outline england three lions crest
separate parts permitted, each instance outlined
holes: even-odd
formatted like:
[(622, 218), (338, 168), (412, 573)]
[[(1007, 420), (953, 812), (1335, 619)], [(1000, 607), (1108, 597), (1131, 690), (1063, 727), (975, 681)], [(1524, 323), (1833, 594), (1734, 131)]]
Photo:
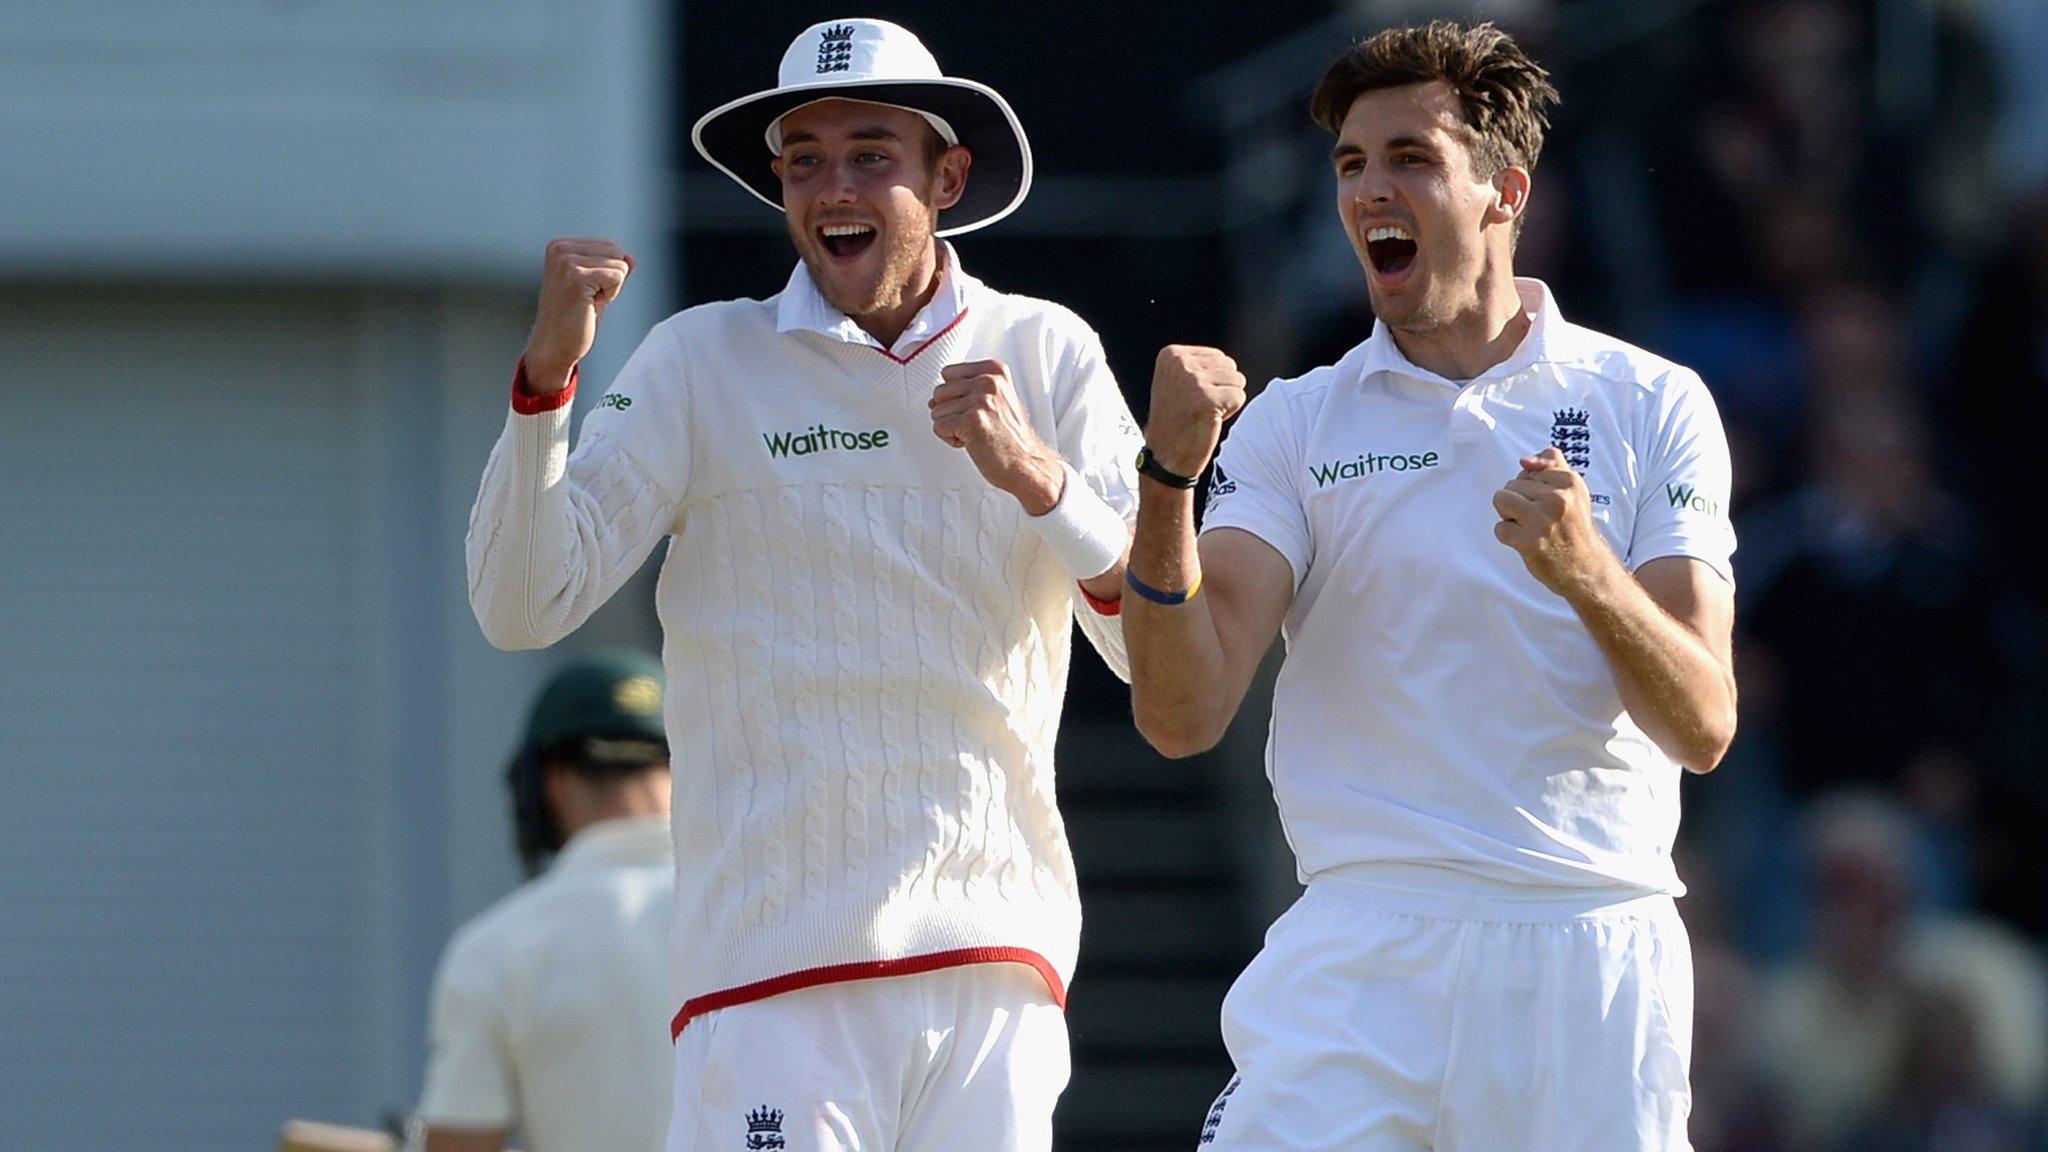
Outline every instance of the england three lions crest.
[(1575, 471), (1584, 476), (1590, 464), (1591, 441), (1589, 411), (1581, 408), (1566, 408), (1555, 411), (1550, 440), (1551, 446), (1556, 447)]
[(853, 43), (856, 29), (851, 25), (842, 24), (826, 29), (822, 34), (817, 57), (816, 74), (850, 71), (852, 65)]
[(783, 1110), (763, 1106), (746, 1113), (747, 1132), (744, 1148), (750, 1152), (764, 1152), (768, 1150), (781, 1150), (786, 1148), (786, 1141), (782, 1133)]

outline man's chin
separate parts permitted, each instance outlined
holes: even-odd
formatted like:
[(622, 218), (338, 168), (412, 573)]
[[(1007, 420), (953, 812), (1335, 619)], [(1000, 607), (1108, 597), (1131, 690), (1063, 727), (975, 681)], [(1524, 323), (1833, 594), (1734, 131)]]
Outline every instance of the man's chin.
[(1408, 326), (1414, 322), (1420, 310), (1420, 301), (1411, 297), (1387, 295), (1375, 290), (1369, 290), (1368, 295), (1370, 306), (1375, 318), (1390, 327), (1399, 328)]
[(832, 307), (849, 317), (858, 317), (881, 311), (883, 303), (872, 285), (864, 285), (857, 291), (849, 291), (837, 286), (821, 286), (821, 293)]
[(854, 278), (846, 275), (844, 269), (836, 267), (825, 260), (806, 253), (805, 257), (813, 282), (827, 302), (841, 312), (849, 316), (859, 316), (877, 309), (878, 286), (871, 277)]

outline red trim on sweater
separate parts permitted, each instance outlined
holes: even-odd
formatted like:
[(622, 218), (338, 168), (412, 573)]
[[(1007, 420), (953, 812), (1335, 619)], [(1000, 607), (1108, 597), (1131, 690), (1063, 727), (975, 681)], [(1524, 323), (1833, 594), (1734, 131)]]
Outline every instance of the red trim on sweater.
[(1121, 598), (1111, 600), (1099, 599), (1089, 592), (1085, 586), (1077, 584), (1083, 598), (1087, 604), (1096, 614), (1107, 617), (1115, 617), (1120, 614), (1121, 604)]
[(907, 356), (898, 358), (890, 350), (869, 345), (877, 351), (900, 364), (907, 364), (958, 325), (968, 314), (968, 308), (962, 308), (961, 312), (945, 327), (922, 343)]
[(1035, 969), (1045, 981), (1054, 1003), (1064, 1010), (1067, 1000), (1063, 984), (1051, 963), (1030, 949), (997, 946), (964, 948), (896, 959), (848, 963), (803, 970), (697, 997), (686, 1002), (672, 1020), (671, 1031), (673, 1041), (692, 1018), (717, 1010), (815, 986), (861, 980), (915, 975), (955, 967), (995, 963), (1020, 963)]
[(526, 366), (522, 356), (515, 371), (512, 395), (512, 409), (520, 415), (536, 415), (556, 410), (570, 403), (574, 396), (580, 375), (580, 364), (571, 367), (568, 386), (555, 393), (536, 394), (526, 391)]

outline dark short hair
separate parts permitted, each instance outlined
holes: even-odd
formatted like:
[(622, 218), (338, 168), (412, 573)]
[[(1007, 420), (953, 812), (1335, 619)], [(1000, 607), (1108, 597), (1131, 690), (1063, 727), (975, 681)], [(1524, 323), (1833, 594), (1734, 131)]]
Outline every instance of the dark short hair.
[(1548, 108), (1560, 99), (1547, 71), (1533, 61), (1508, 34), (1489, 22), (1469, 27), (1441, 19), (1423, 25), (1386, 29), (1352, 46), (1329, 67), (1310, 99), (1310, 113), (1315, 121), (1336, 134), (1357, 97), (1367, 92), (1435, 81), (1448, 83), (1457, 96), (1475, 141), (1471, 151), (1475, 174), (1485, 179), (1510, 166), (1534, 169), (1548, 124)]

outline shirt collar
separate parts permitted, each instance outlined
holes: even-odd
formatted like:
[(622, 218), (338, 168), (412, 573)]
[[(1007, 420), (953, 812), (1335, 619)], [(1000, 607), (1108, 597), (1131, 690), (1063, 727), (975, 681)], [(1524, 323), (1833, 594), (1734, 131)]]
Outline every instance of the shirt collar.
[(870, 346), (902, 358), (952, 325), (967, 309), (973, 296), (983, 285), (960, 267), (957, 255), (950, 242), (940, 240), (940, 282), (930, 302), (916, 314), (892, 346), (885, 346), (824, 299), (804, 262), (798, 261), (778, 301), (777, 332), (810, 331), (846, 342)]
[(1478, 380), (1511, 376), (1533, 365), (1568, 358), (1570, 326), (1562, 319), (1548, 285), (1538, 279), (1519, 277), (1513, 281), (1525, 312), (1532, 324), (1510, 356), (1468, 381), (1454, 381), (1413, 364), (1395, 343), (1390, 329), (1376, 318), (1371, 336), (1357, 350), (1362, 359), (1361, 377), (1384, 371), (1459, 388)]
[(626, 866), (659, 864), (670, 861), (673, 853), (668, 816), (664, 815), (607, 820), (588, 826), (569, 839), (549, 869), (551, 875)]

